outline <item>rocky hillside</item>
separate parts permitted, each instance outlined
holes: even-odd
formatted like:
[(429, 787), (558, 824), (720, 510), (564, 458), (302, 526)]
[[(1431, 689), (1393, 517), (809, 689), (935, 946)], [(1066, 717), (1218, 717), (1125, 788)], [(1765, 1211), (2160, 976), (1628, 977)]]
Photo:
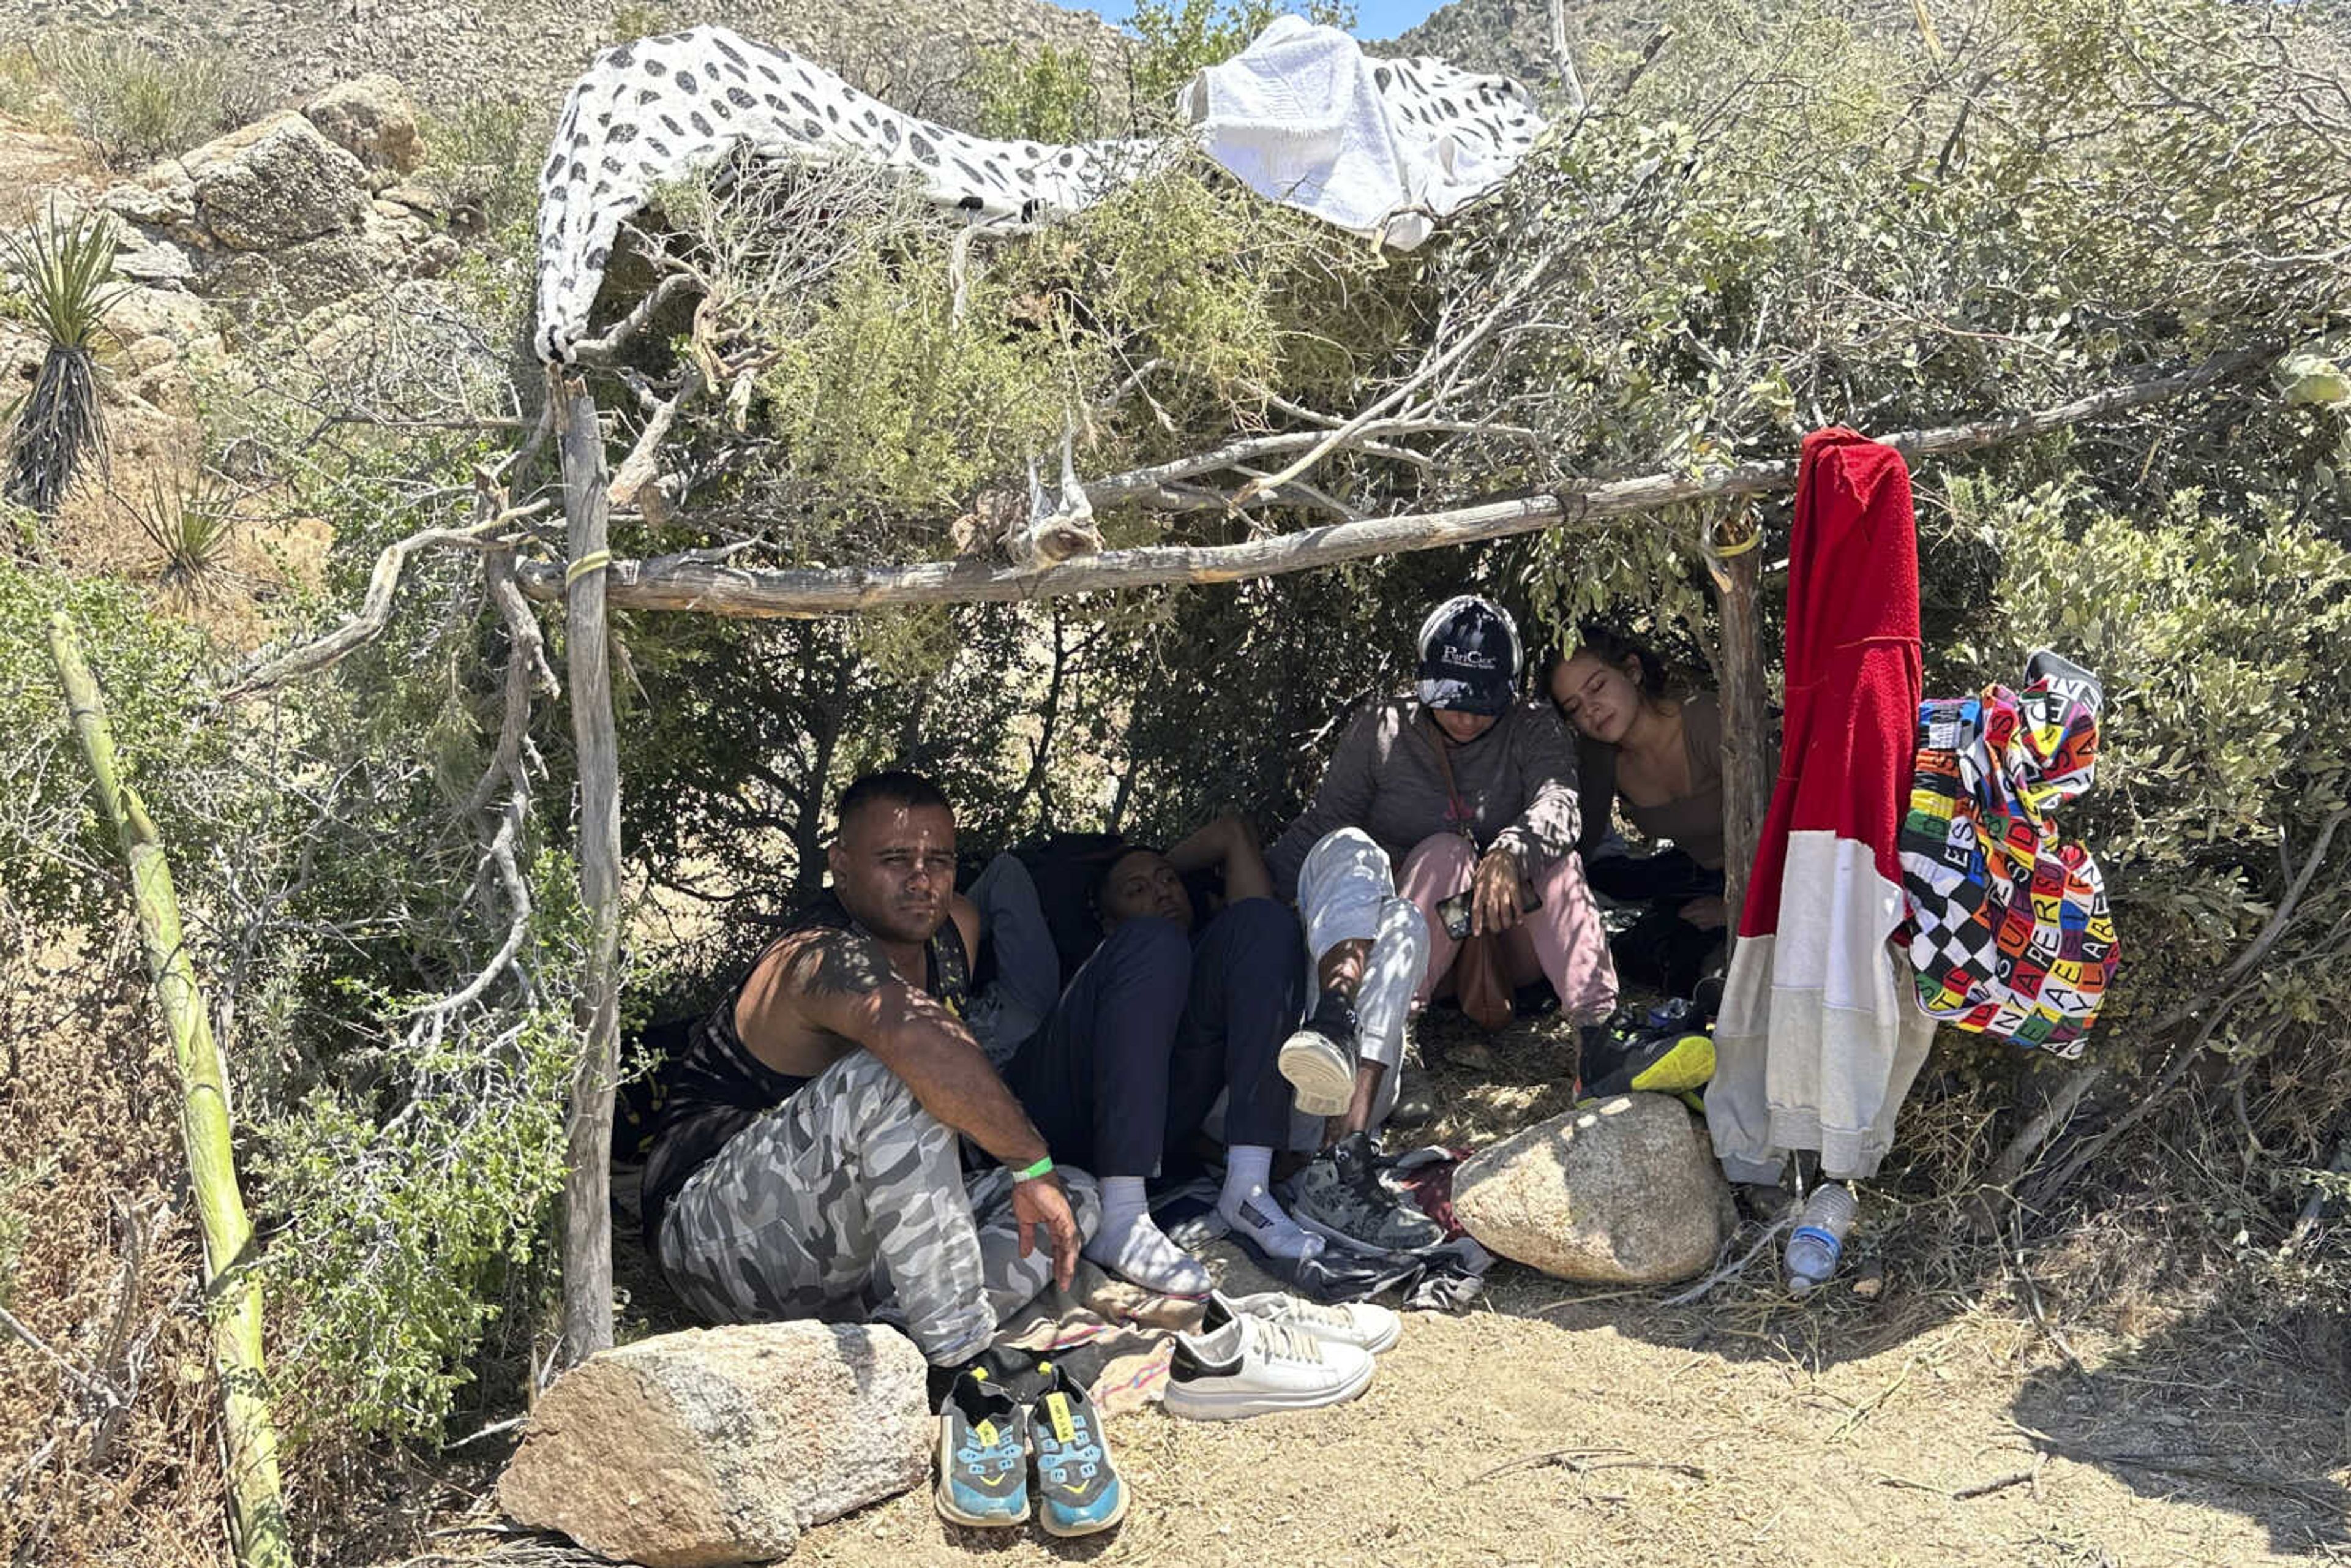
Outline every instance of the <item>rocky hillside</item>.
[[(1466, 68), (1504, 72), (1541, 89), (1554, 79), (1549, 0), (1453, 0), (1390, 44), (1377, 47), (1385, 53), (1437, 55)], [(1565, 28), (1572, 51), (1591, 89), (1599, 93), (1636, 56), (1674, 10), (1673, 0), (1566, 0)], [(2310, 30), (2302, 39), (2303, 64), (2351, 81), (2351, 5), (2331, 4), (2308, 9)], [(1922, 8), (1913, 0), (1844, 0), (1837, 12), (1863, 32), (1915, 34)], [(1965, 7), (1934, 0), (1923, 8), (1943, 29), (1962, 28)]]
[(263, 107), (287, 103), (367, 71), (396, 77), (428, 109), (447, 110), (474, 100), (555, 103), (598, 48), (611, 42), (701, 22), (720, 23), (827, 62), (857, 85), (911, 112), (950, 114), (979, 50), (989, 47), (1052, 45), (1093, 55), (1110, 78), (1123, 50), (1119, 35), (1090, 13), (1069, 12), (1044, 0), (960, 0), (954, 5), (905, 7), (872, 0), (726, 0), (694, 6), (632, 0), (507, 0), (475, 6), (442, 0), (0, 0), (0, 43), (34, 43), (60, 31), (147, 38), (172, 47), (216, 49), (250, 78), (251, 97)]
[[(1553, 78), (1549, 0), (1453, 0), (1385, 47), (1399, 54), (1437, 56), (1466, 68), (1502, 72), (1536, 86)], [(1664, 20), (1670, 0), (1567, 0), (1566, 25), (1569, 42), (1580, 67), (1586, 68), (1607, 53), (1637, 47)]]

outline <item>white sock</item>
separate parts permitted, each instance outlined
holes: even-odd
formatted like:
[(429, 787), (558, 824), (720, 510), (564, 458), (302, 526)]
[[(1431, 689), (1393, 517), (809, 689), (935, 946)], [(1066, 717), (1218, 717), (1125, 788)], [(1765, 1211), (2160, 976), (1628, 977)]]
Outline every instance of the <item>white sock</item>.
[(1196, 1297), (1205, 1296), (1214, 1285), (1203, 1264), (1170, 1240), (1150, 1218), (1142, 1177), (1102, 1177), (1099, 1182), (1103, 1215), (1095, 1237), (1084, 1247), (1082, 1255), (1136, 1284), (1163, 1294)]
[(1296, 1259), (1320, 1249), (1322, 1239), (1300, 1228), (1268, 1191), (1272, 1149), (1260, 1145), (1235, 1145), (1228, 1148), (1227, 1172), (1216, 1208), (1232, 1230), (1269, 1255)]

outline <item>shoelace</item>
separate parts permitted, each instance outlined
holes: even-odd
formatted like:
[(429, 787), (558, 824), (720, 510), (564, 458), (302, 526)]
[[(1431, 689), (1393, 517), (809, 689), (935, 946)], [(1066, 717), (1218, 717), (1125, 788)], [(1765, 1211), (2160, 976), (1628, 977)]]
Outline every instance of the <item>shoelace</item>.
[(1270, 1321), (1287, 1326), (1298, 1323), (1318, 1324), (1344, 1332), (1352, 1332), (1354, 1326), (1352, 1317), (1341, 1309), (1292, 1297), (1287, 1299), (1279, 1306)]
[(1324, 1361), (1320, 1342), (1303, 1331), (1281, 1322), (1260, 1319), (1249, 1319), (1257, 1347), (1268, 1359), (1285, 1360), (1310, 1365), (1322, 1365)]

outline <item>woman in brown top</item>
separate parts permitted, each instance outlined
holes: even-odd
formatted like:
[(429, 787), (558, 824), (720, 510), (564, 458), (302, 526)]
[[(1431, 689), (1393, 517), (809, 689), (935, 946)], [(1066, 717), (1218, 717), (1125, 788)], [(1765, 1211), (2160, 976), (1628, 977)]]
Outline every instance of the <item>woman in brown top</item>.
[[(1714, 695), (1704, 692), (1680, 701), (1667, 695), (1662, 664), (1651, 651), (1603, 627), (1585, 626), (1582, 648), (1547, 662), (1543, 688), (1578, 734), (1583, 849), (1590, 886), (1610, 899), (1649, 904), (1648, 913), (1611, 943), (1619, 974), (1677, 996), (1688, 997), (1726, 939), (1721, 716)], [(1636, 857), (1609, 840), (1613, 810), (1620, 801), (1632, 824), (1649, 841), (1669, 841), (1672, 848)]]

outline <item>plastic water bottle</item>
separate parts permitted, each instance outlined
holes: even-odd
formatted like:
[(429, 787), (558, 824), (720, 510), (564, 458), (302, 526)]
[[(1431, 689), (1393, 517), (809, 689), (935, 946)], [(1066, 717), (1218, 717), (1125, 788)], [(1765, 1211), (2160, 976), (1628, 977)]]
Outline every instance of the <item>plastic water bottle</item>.
[(1784, 1261), (1787, 1287), (1792, 1294), (1802, 1295), (1818, 1287), (1834, 1274), (1840, 1260), (1844, 1240), (1853, 1226), (1858, 1200), (1847, 1185), (1824, 1181), (1813, 1190), (1804, 1206), (1786, 1246)]

